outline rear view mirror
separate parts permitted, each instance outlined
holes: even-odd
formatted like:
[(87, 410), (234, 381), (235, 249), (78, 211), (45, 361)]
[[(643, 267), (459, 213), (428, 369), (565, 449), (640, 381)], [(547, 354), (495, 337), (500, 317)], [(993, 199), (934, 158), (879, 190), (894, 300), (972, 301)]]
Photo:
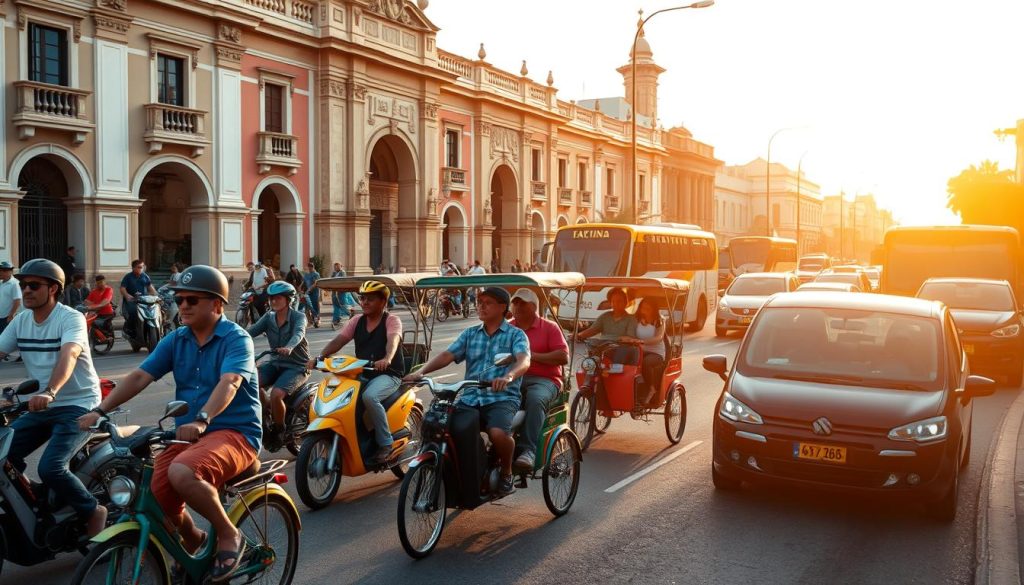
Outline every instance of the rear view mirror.
[(493, 364), (496, 367), (506, 366), (512, 364), (515, 360), (513, 354), (509, 353), (500, 353), (496, 355)]
[(34, 379), (29, 379), (31, 380), (26, 380), (19, 384), (16, 389), (16, 393), (19, 395), (25, 395), (34, 393), (39, 390), (39, 381)]
[(166, 406), (164, 415), (160, 420), (161, 422), (169, 418), (176, 418), (184, 415), (189, 412), (189, 406), (187, 402), (183, 401), (171, 401)]
[(705, 370), (716, 374), (724, 381), (726, 381), (728, 376), (727, 367), (727, 357), (723, 355), (717, 354), (715, 355), (704, 356), (702, 364)]
[(718, 296), (720, 297), (724, 297), (725, 293), (725, 289), (721, 289), (719, 290), (718, 291)]
[(995, 393), (996, 389), (996, 383), (992, 379), (977, 375), (969, 375), (965, 384), (965, 393), (968, 398), (975, 398), (989, 396)]

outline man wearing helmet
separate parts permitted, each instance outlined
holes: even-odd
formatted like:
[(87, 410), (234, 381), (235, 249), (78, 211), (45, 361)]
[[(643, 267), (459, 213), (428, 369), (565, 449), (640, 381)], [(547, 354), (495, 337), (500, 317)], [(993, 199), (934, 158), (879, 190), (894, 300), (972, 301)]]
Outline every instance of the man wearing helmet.
[[(402, 336), (402, 323), (396, 315), (392, 315), (385, 310), (391, 291), (381, 282), (370, 280), (363, 283), (359, 290), (359, 301), (364, 312), (360, 316), (349, 320), (339, 333), (326, 345), (318, 359), (322, 359), (337, 352), (354, 338), (356, 357), (369, 361), (373, 368), (363, 373), (368, 382), (361, 392), (363, 402), (371, 418), (378, 449), (371, 462), (383, 465), (391, 451), (393, 441), (386, 414), (381, 402), (397, 389), (404, 371), (404, 359), (400, 348)], [(316, 359), (309, 361), (309, 368), (315, 367)]]
[(93, 536), (103, 529), (107, 512), (69, 469), (68, 464), (73, 454), (82, 443), (83, 435), (75, 421), (98, 404), (100, 399), (99, 380), (93, 367), (84, 316), (74, 308), (58, 303), (65, 280), (64, 271), (55, 263), (42, 258), (25, 262), (17, 276), (26, 310), (17, 314), (0, 336), (0, 358), (19, 348), (29, 376), (46, 387), (29, 400), (29, 411), (9, 425), (15, 431), (8, 458), (22, 472), (25, 468), (25, 458), (49, 440), (38, 465), (39, 477), (70, 505), (84, 522), (86, 535)]
[(177, 528), (186, 549), (193, 553), (207, 537), (194, 523), (185, 508), (185, 504), (209, 520), (216, 535), (216, 557), (210, 572), (213, 582), (226, 581), (238, 569), (245, 548), (244, 539), (228, 517), (218, 497), (218, 489), (224, 482), (246, 470), (256, 461), (262, 442), (261, 407), (256, 379), (252, 338), (244, 329), (223, 317), (224, 307), (228, 299), (228, 281), (221, 272), (209, 266), (194, 265), (182, 272), (179, 282), (172, 287), (183, 325), (162, 339), (154, 352), (93, 410), (79, 419), (80, 428), (88, 428), (108, 412), (136, 395), (153, 382), (168, 373), (173, 373), (176, 399), (186, 401), (190, 407), (188, 413), (176, 419), (177, 438), (188, 443), (169, 445), (156, 460), (150, 488), (170, 522)]
[(286, 408), (284, 400), (289, 394), (301, 386), (309, 377), (307, 366), (309, 355), (306, 333), (307, 321), (303, 312), (291, 308), (290, 304), (297, 291), (291, 283), (276, 280), (266, 288), (271, 310), (248, 328), (248, 333), (254, 338), (261, 334), (266, 334), (270, 347), (276, 354), (273, 359), (259, 366), (258, 372), (259, 382), (262, 389), (260, 397), (265, 406), (269, 402), (273, 421), (273, 434), (264, 440), (272, 451), (279, 448), (284, 437)]

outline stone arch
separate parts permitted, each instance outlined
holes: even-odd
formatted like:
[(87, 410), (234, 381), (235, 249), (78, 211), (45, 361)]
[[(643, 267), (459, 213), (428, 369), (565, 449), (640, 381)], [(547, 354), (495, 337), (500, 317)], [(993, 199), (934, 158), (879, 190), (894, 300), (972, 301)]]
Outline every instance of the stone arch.
[(588, 221), (586, 217), (582, 215), (577, 218), (576, 223), (577, 224), (581, 224), (588, 223)]
[(567, 216), (561, 213), (556, 220), (556, 227), (559, 228), (569, 225), (569, 221)]
[(518, 179), (514, 171), (507, 163), (494, 166), (490, 181), (490, 198), (489, 203), (492, 227), (490, 253), (492, 258), (497, 259), (499, 267), (509, 268), (520, 253), (519, 240), (523, 231), (520, 226), (523, 221), (520, 216)]
[(271, 265), (282, 275), (290, 264), (296, 264), (301, 270), (304, 264), (302, 240), (302, 226), (305, 216), (298, 191), (291, 182), (281, 176), (270, 176), (262, 180), (254, 191), (251, 208), (252, 212), (252, 259), (271, 260)]
[(164, 155), (147, 160), (136, 172), (132, 185), (133, 194), (143, 202), (139, 210), (138, 228), (139, 240), (139, 257), (147, 263), (151, 272), (157, 274), (168, 271), (172, 261), (187, 264), (214, 264), (213, 247), (215, 217), (212, 212), (215, 202), (213, 186), (201, 168), (189, 159), (175, 155)]
[(389, 133), (383, 128), (370, 138), (367, 158), (367, 174), (370, 197), (369, 206), (372, 217), (370, 227), (369, 247), (370, 253), (369, 263), (374, 269), (382, 265), (386, 272), (396, 271), (401, 267), (419, 267), (420, 258), (417, 233), (420, 228), (420, 177), (415, 146), (403, 132)]
[(93, 197), (95, 193), (93, 180), (87, 166), (73, 153), (65, 148), (55, 144), (47, 143), (34, 146), (21, 151), (12, 160), (8, 175), (11, 184), (16, 185), (24, 167), (29, 161), (38, 156), (42, 156), (56, 165), (61, 171), (68, 183), (68, 197), (81, 198)]
[(468, 265), (471, 261), (468, 254), (469, 232), (467, 220), (468, 215), (461, 204), (453, 201), (447, 203), (442, 210), (441, 216), (442, 220), (441, 257), (449, 259), (460, 267)]

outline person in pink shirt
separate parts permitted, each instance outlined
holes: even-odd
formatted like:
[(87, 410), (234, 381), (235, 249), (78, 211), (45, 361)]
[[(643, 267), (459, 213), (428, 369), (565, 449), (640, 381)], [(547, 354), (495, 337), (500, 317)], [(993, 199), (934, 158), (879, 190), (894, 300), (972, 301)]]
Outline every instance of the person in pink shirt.
[(557, 324), (538, 315), (539, 299), (532, 290), (521, 288), (515, 292), (511, 300), (513, 318), (510, 323), (524, 331), (528, 337), (532, 361), (522, 381), (523, 406), (526, 416), (517, 445), (518, 454), (513, 465), (515, 471), (528, 473), (533, 471), (538, 438), (546, 418), (549, 404), (562, 387), (562, 366), (569, 363), (568, 346), (560, 328)]

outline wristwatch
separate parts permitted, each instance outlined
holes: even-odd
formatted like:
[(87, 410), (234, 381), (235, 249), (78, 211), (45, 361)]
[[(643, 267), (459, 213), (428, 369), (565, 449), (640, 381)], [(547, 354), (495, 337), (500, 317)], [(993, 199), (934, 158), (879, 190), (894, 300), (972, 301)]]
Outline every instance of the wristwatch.
[(200, 411), (197, 415), (195, 419), (196, 422), (201, 422), (209, 426), (210, 424), (210, 417), (207, 411)]
[(99, 406), (98, 406), (90, 410), (90, 412), (98, 413), (101, 417), (106, 417), (107, 413)]
[(47, 386), (43, 391), (43, 392), (51, 397), (51, 399), (55, 399), (56, 397), (56, 392), (51, 386)]

